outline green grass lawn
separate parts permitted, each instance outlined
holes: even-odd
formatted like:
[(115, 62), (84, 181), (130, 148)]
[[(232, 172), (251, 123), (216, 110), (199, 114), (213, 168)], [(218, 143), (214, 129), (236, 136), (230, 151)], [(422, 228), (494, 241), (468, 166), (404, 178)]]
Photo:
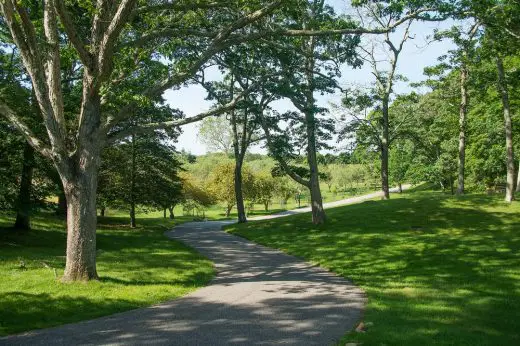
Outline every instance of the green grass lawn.
[[(64, 221), (50, 214), (40, 214), (33, 219), (34, 230), (26, 234), (16, 234), (8, 229), (13, 219), (0, 214), (0, 335), (9, 334), (84, 320), (149, 305), (182, 296), (209, 282), (215, 273), (212, 263), (180, 243), (163, 237), (164, 231), (173, 227), (176, 222), (183, 222), (183, 217), (174, 222), (167, 219), (154, 218), (150, 215), (138, 218), (139, 227), (135, 229), (128, 228), (128, 219), (123, 217), (100, 218), (98, 228), (98, 273), (101, 279), (96, 282), (63, 284), (56, 279), (54, 268), (58, 277), (63, 274), (65, 262), (65, 246), (66, 238)], [(20, 268), (23, 261), (25, 268)]]
[(342, 341), (376, 345), (520, 345), (520, 202), (506, 205), (501, 198), (475, 195), (456, 198), (433, 192), (414, 192), (385, 201), (372, 201), (328, 210), (328, 224), (319, 227), (311, 226), (308, 214), (292, 216), (287, 218), (228, 226), (229, 231), (268, 246), (278, 248), (288, 253), (305, 258), (350, 279), (365, 290), (368, 296), (368, 304), (364, 321), (374, 323), (365, 333), (349, 332)]

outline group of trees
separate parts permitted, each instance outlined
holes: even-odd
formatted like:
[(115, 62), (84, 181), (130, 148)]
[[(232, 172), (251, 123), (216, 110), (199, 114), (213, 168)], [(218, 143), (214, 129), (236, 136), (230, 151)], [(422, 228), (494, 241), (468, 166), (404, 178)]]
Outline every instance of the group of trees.
[[(184, 165), (185, 172), (183, 178), (188, 180), (199, 189), (204, 191), (206, 197), (210, 202), (203, 207), (218, 204), (222, 205), (226, 215), (228, 218), (233, 208), (238, 209), (235, 191), (235, 161), (230, 159), (234, 156), (230, 152), (228, 155), (222, 154), (210, 154), (198, 157), (196, 162)], [(271, 204), (279, 200), (282, 207), (290, 198), (295, 198), (298, 192), (294, 184), (285, 178), (275, 178), (271, 173), (273, 161), (265, 156), (260, 155), (257, 159), (245, 157), (241, 170), (242, 176), (242, 182), (241, 186), (245, 212), (251, 211), (256, 204), (261, 204), (265, 211), (269, 211)], [(197, 198), (188, 199), (188, 203), (197, 202)], [(181, 203), (186, 204), (186, 198)]]
[[(377, 82), (368, 90), (353, 90), (345, 97), (342, 107), (347, 119), (340, 133), (341, 138), (356, 142), (356, 151), (380, 152), (381, 171), (388, 171), (387, 175), (397, 184), (403, 181), (429, 181), (458, 194), (465, 194), (467, 182), (471, 188), (479, 190), (505, 190), (505, 200), (511, 203), (520, 176), (515, 168), (519, 164), (514, 152), (519, 140), (514, 135), (517, 120), (513, 115), (517, 108), (519, 53), (517, 29), (511, 20), (518, 12), (518, 3), (509, 1), (474, 1), (460, 4), (459, 10), (452, 13), (450, 17), (459, 21), (448, 30), (438, 30), (431, 36), (435, 40), (451, 40), (454, 48), (440, 58), (439, 64), (425, 69), (426, 80), (415, 86), (430, 88), (426, 93), (396, 94), (390, 86), (383, 94), (380, 87), (403, 78), (395, 74), (395, 62), (402, 47), (409, 36), (409, 27), (406, 28), (399, 44), (393, 43), (391, 38), (386, 37), (384, 42), (389, 48), (390, 56), (383, 74), (377, 67), (384, 60), (377, 60), (373, 51), (361, 50), (369, 57)], [(386, 136), (391, 159), (389, 170), (383, 143)], [(390, 105), (385, 104), (388, 95), (392, 96)], [(385, 178), (382, 172), (383, 187)]]
[[(252, 143), (263, 141), (278, 165), (275, 175), (288, 176), (310, 193), (313, 223), (320, 224), (326, 220), (320, 187), (319, 150), (326, 149), (335, 125), (325, 109), (317, 105), (315, 95), (342, 91), (338, 81), (342, 65), (359, 66), (365, 61), (372, 64), (376, 81), (370, 93), (345, 97), (345, 108), (369, 109), (367, 117), (345, 127), (343, 133), (354, 133), (361, 150), (379, 153), (381, 187), (387, 199), (393, 152), (407, 156), (410, 146), (404, 141), (425, 131), (422, 140), (433, 134), (423, 126), (404, 126), (418, 121), (393, 112), (394, 108), (412, 109), (448, 90), (440, 85), (416, 102), (409, 98), (397, 103), (393, 86), (400, 77), (396, 70), (399, 55), (410, 34), (410, 21), (438, 21), (450, 18), (462, 23), (474, 20), (476, 29), (458, 42), (462, 50), (452, 58), (453, 71), (438, 80), (443, 84), (461, 69), (462, 95), (471, 95), (473, 52), (483, 61), (494, 61), (498, 87), (493, 95), (488, 82), (486, 92), (489, 98), (499, 95), (506, 131), (508, 200), (513, 198), (515, 167), (509, 65), (516, 63), (519, 6), (515, 0), (444, 1), (440, 0), (400, 1), (355, 0), (352, 4), (363, 17), (339, 15), (323, 0), (187, 1), (108, 0), (86, 1), (50, 0), (2, 0), (0, 23), (2, 53), (2, 82), (0, 113), (5, 119), (0, 125), (9, 133), (15, 128), (21, 136), (12, 142), (26, 148), (22, 164), (12, 169), (22, 172), (17, 201), (36, 194), (22, 182), (35, 181), (34, 161), (41, 161), (59, 196), (65, 197), (67, 214), (67, 251), (64, 281), (96, 279), (96, 209), (106, 203), (121, 204), (128, 208), (135, 224), (135, 206), (143, 204), (168, 209), (179, 203), (178, 196), (198, 196), (205, 190), (186, 179), (184, 188), (170, 142), (175, 139), (180, 126), (224, 113), (229, 123), (227, 134), (233, 144), (226, 148), (234, 157), (233, 190), (224, 191), (234, 197), (240, 221), (246, 221), (244, 200), (249, 177), (244, 167), (244, 157)], [(180, 110), (166, 105), (162, 97), (166, 90), (179, 88), (188, 83), (199, 83), (216, 106), (205, 112), (187, 118)], [(383, 47), (390, 52), (389, 68), (378, 66), (378, 59), (364, 43), (367, 34), (383, 38)], [(467, 99), (460, 102), (459, 143), (459, 174), (465, 175), (463, 168), (466, 132), (466, 108), (471, 109)], [(436, 174), (450, 166), (449, 144), (437, 139)], [(277, 113), (272, 104), (279, 99), (288, 99), (297, 111)], [(206, 81), (205, 70), (216, 65), (224, 77), (217, 81)], [(400, 184), (406, 166), (393, 176)], [(433, 157), (428, 148), (414, 157)], [(400, 41), (394, 41), (395, 30), (405, 32)], [(302, 152), (305, 157), (304, 165), (294, 163)], [(404, 128), (418, 130), (406, 138)], [(197, 203), (210, 203), (206, 198), (198, 198)], [(230, 181), (218, 181), (214, 187), (224, 185)], [(34, 186), (45, 186), (43, 177)], [(2, 200), (14, 199), (7, 192)], [(266, 187), (268, 177), (259, 180)], [(17, 208), (21, 217), (27, 211)]]

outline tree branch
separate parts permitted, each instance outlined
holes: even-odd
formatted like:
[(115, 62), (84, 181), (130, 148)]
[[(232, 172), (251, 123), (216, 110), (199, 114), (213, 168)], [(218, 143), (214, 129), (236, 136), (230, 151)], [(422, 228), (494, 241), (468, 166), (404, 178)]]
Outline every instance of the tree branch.
[(44, 31), (47, 42), (50, 47), (46, 64), (46, 74), (49, 97), (53, 111), (54, 118), (59, 130), (59, 135), (61, 138), (65, 138), (67, 132), (64, 114), (63, 96), (62, 96), (60, 52), (56, 12), (56, 5), (55, 0), (46, 0), (44, 3)]
[[(306, 180), (299, 175), (290, 168), (283, 158), (276, 154), (274, 150), (272, 152), (274, 157), (280, 165), (285, 172), (294, 180), (300, 184), (310, 188), (310, 181)], [(272, 139), (268, 125), (265, 122), (265, 120), (262, 115), (261, 124), (265, 134), (265, 138), (267, 141), (268, 147), (273, 147)]]
[(391, 24), (382, 28), (372, 28), (374, 29), (358, 27), (360, 28), (329, 29), (316, 30), (294, 29), (281, 29), (275, 30), (271, 33), (286, 36), (317, 36), (338, 35), (361, 34), (381, 34), (389, 32), (404, 23), (412, 19), (418, 19), (428, 21), (437, 21), (444, 20), (444, 18), (433, 18), (421, 17), (420, 14), (427, 12), (435, 11), (435, 8), (423, 8), (408, 14)]
[(134, 10), (134, 14), (138, 16), (147, 13), (151, 12), (155, 12), (167, 10), (182, 11), (193, 11), (201, 9), (208, 9), (221, 8), (231, 3), (232, 2), (226, 1), (202, 2), (196, 2), (194, 1), (186, 3), (179, 3), (179, 1), (173, 1), (170, 3), (166, 3), (148, 6), (143, 6)]
[(114, 50), (115, 43), (119, 36), (124, 26), (127, 22), (137, 1), (138, 0), (122, 0), (119, 5), (104, 35), (99, 49), (98, 64), (99, 73), (102, 80), (107, 75), (110, 70), (111, 57)]
[(216, 116), (226, 112), (232, 110), (245, 95), (250, 92), (250, 89), (243, 91), (229, 102), (228, 103), (205, 112), (199, 113), (198, 115), (183, 119), (138, 125), (137, 127), (133, 127), (119, 131), (109, 135), (108, 142), (111, 143), (122, 139), (133, 133), (140, 133), (153, 131), (172, 127), (176, 127), (199, 121), (210, 116)]
[(92, 69), (92, 57), (90, 53), (85, 46), (84, 42), (82, 40), (79, 36), (69, 15), (63, 0), (56, 0), (57, 4), (57, 11), (61, 22), (64, 27), (68, 37), (71, 43), (74, 47), (78, 53), (80, 59), (84, 66), (88, 69)]
[(22, 134), (30, 145), (36, 150), (44, 156), (51, 159), (52, 157), (52, 152), (50, 148), (44, 144), (41, 140), (36, 137), (30, 129), (20, 118), (15, 111), (11, 109), (8, 105), (1, 101), (0, 102), (0, 113), (4, 115)]

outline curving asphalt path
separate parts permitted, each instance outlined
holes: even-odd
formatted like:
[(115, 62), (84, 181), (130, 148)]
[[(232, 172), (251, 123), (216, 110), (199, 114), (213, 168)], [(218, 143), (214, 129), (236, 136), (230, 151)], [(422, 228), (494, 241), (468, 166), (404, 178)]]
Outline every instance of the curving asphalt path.
[[(360, 320), (366, 300), (363, 292), (347, 280), (302, 260), (223, 232), (220, 227), (231, 222), (193, 222), (180, 225), (165, 234), (169, 237), (181, 241), (194, 248), (214, 262), (218, 273), (210, 285), (184, 297), (152, 307), (134, 310), (98, 319), (0, 338), (0, 345), (139, 345), (143, 344), (166, 345), (269, 345), (274, 344), (297, 345), (329, 345), (335, 343)], [(376, 198), (377, 193), (326, 204), (326, 207), (349, 204)], [(262, 218), (280, 217), (293, 214), (288, 212)], [(298, 209), (297, 213), (306, 212)]]

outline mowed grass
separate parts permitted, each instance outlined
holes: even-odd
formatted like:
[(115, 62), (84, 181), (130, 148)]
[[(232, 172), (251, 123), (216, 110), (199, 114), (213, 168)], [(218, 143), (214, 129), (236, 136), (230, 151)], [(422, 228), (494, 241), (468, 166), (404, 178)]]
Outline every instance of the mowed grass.
[(64, 221), (50, 214), (40, 214), (33, 219), (33, 231), (25, 234), (14, 233), (8, 228), (12, 223), (12, 218), (0, 215), (0, 335), (10, 334), (84, 320), (158, 303), (184, 295), (209, 282), (215, 274), (212, 263), (180, 243), (166, 238), (163, 234), (165, 230), (172, 228), (175, 223), (184, 220), (171, 221), (167, 219), (146, 217), (138, 219), (138, 229), (129, 229), (127, 218), (99, 218), (97, 245), (98, 249), (97, 264), (100, 281), (64, 284), (59, 281), (65, 267), (65, 250), (66, 238)]
[(457, 198), (433, 192), (416, 192), (399, 196), (393, 195), (391, 201), (373, 201), (328, 210), (328, 224), (319, 227), (311, 226), (309, 213), (281, 219), (228, 226), (229, 231), (257, 242), (309, 260), (352, 280), (366, 291), (369, 301), (363, 321), (374, 323), (365, 333), (349, 332), (340, 343), (352, 342), (367, 345), (520, 345), (520, 205), (517, 201), (510, 205), (505, 204), (500, 197), (473, 195)]

